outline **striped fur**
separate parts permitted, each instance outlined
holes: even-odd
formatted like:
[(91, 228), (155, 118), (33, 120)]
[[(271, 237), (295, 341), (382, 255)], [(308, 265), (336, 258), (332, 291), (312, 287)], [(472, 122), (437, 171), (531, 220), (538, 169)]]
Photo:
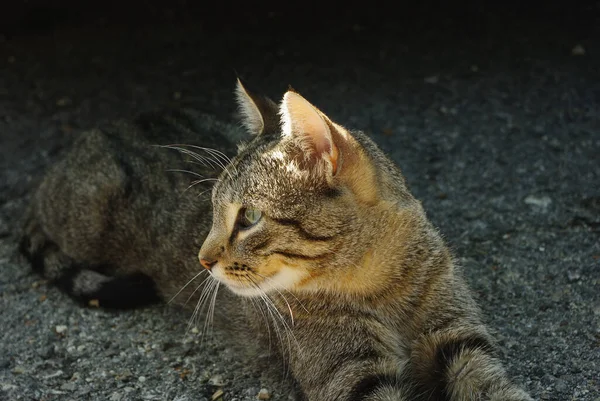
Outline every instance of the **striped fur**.
[[(298, 400), (329, 401), (453, 400), (524, 401), (532, 398), (510, 381), (498, 358), (495, 345), (483, 323), (479, 311), (451, 255), (436, 229), (427, 219), (419, 201), (411, 195), (399, 170), (365, 134), (346, 130), (293, 91), (285, 94), (280, 107), (266, 98), (254, 96), (238, 82), (237, 95), (244, 126), (253, 136), (219, 175), (212, 190), (212, 200), (184, 190), (191, 179), (163, 172), (168, 167), (181, 169), (186, 156), (147, 146), (174, 133), (178, 140), (231, 148), (223, 136), (202, 126), (203, 135), (194, 139), (193, 119), (180, 114), (175, 118), (143, 117), (133, 124), (115, 125), (83, 135), (68, 155), (48, 173), (35, 195), (28, 215), (22, 249), (36, 268), (78, 299), (110, 307), (133, 306), (171, 297), (181, 290), (180, 303), (191, 297), (202, 279), (206, 279), (199, 301), (208, 299), (221, 282), (229, 289), (216, 294), (217, 307), (231, 324), (237, 342), (247, 341), (249, 331), (280, 358), (284, 371), (298, 389)], [(125, 288), (137, 295), (121, 301), (114, 295)], [(209, 177), (218, 177), (210, 168), (194, 169)], [(212, 163), (219, 164), (215, 153), (210, 153)]]

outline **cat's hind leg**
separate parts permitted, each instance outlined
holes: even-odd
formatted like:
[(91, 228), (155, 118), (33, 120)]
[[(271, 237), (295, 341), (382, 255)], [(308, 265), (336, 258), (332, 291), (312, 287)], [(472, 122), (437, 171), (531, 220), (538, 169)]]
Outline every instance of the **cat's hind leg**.
[(20, 252), (30, 264), (33, 270), (41, 275), (57, 286), (71, 297), (85, 305), (113, 309), (127, 309), (149, 305), (160, 301), (154, 282), (151, 278), (141, 273), (119, 274), (111, 274), (112, 269), (107, 266), (90, 266), (75, 261), (61, 250), (57, 244), (47, 238), (40, 227), (35, 222), (31, 221), (26, 226), (19, 245)]

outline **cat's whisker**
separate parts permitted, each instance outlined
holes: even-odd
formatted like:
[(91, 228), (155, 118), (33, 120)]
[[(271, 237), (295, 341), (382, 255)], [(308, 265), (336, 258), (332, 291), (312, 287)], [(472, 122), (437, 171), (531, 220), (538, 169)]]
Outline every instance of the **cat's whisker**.
[(249, 297), (248, 299), (250, 300), (253, 306), (253, 308), (257, 309), (260, 313), (265, 323), (265, 325), (267, 329), (267, 335), (269, 342), (269, 352), (271, 349), (271, 333), (270, 326), (268, 318), (265, 314), (263, 309), (261, 308), (261, 304), (253, 297)]
[[(306, 313), (310, 313), (306, 307), (304, 305), (292, 292), (285, 288), (282, 288), (283, 290), (293, 297), (298, 304)], [(267, 281), (273, 282), (275, 281), (271, 278), (267, 276), (255, 272), (256, 275)], [(282, 293), (272, 284), (270, 284), (270, 287), (275, 290), (287, 301)], [(288, 306), (289, 308), (289, 303)]]
[(181, 288), (167, 303), (168, 304), (170, 304), (186, 287), (198, 277), (204, 273), (208, 271), (206, 270), (202, 270), (193, 277), (183, 286)]
[[(231, 165), (231, 159), (223, 153), (215, 149), (192, 145), (181, 144), (171, 145), (176, 146), (175, 148), (195, 158), (200, 158), (207, 161), (212, 165), (213, 162), (220, 167), (224, 171), (232, 178), (227, 166)], [(205, 157), (198, 154), (182, 147), (188, 147), (201, 150), (208, 154), (209, 157)], [(234, 169), (236, 173), (237, 172), (234, 165)]]
[[(252, 278), (249, 278), (255, 288), (259, 291), (259, 295), (264, 301), (267, 308), (271, 313), (271, 315), (275, 324), (274, 327), (278, 329), (277, 320), (281, 322), (284, 332), (288, 341), (289, 352), (291, 352), (291, 340), (294, 340), (298, 350), (300, 349), (299, 344), (291, 328), (286, 321), (286, 320), (268, 294), (264, 292)], [(283, 346), (283, 339), (280, 339), (280, 341)]]
[(203, 328), (203, 332), (208, 336), (208, 329), (212, 328), (214, 319), (214, 313), (216, 304), (216, 300), (218, 292), (220, 286), (220, 282), (216, 281), (217, 283), (215, 288), (210, 302), (209, 307), (205, 321), (205, 326), (206, 326), (208, 322), (208, 327)]
[[(270, 283), (275, 281), (266, 276), (256, 273), (256, 275), (264, 279), (267, 285), (278, 293), (286, 304), (289, 311), (292, 327), (294, 324), (294, 320), (293, 311), (291, 306), (287, 299), (279, 289), (273, 284)], [(293, 296), (303, 308), (306, 312), (308, 312), (306, 309), (297, 298), (293, 294), (286, 290), (289, 294)]]
[(201, 197), (202, 196), (207, 192), (212, 190), (212, 188), (209, 188), (203, 191), (199, 194), (198, 193), (197, 198)]
[(170, 172), (177, 172), (188, 173), (197, 176), (201, 178), (205, 178), (206, 177), (200, 174), (189, 170), (179, 169), (168, 169), (165, 171)]
[[(213, 289), (217, 284), (217, 280), (211, 280), (208, 284), (203, 287), (202, 292), (195, 307), (189, 322), (188, 323), (188, 330), (194, 325), (199, 312), (204, 309), (203, 307), (208, 299)], [(210, 275), (209, 278), (213, 278)]]
[(203, 166), (208, 167), (209, 167), (204, 159), (199, 155), (186, 149), (180, 147), (175, 145), (156, 145), (163, 148), (165, 148), (175, 150), (176, 150), (191, 157), (196, 160), (200, 161)]
[[(271, 316), (274, 328), (280, 344), (280, 351), (284, 356), (286, 351), (283, 344), (287, 343), (287, 351), (288, 355), (292, 355), (292, 339), (296, 347), (297, 352), (301, 354), (301, 348), (293, 332), (286, 322), (284, 317), (279, 311), (277, 307), (269, 296), (255, 284), (253, 285), (260, 291), (260, 296), (264, 302), (268, 312)], [(285, 379), (290, 372), (286, 367), (283, 375)], [(280, 328), (278, 321), (282, 323)], [(284, 341), (284, 335), (287, 341)]]
[(198, 146), (196, 145), (178, 145), (181, 146), (187, 146), (196, 149), (202, 150), (216, 158), (223, 160), (225, 164), (229, 164), (231, 163), (231, 159), (225, 154), (217, 149)]
[(218, 179), (214, 178), (205, 178), (201, 180), (196, 180), (191, 183), (184, 191), (185, 192), (196, 185), (200, 184), (204, 182), (213, 181), (218, 181)]
[(196, 288), (194, 292), (196, 292), (202, 286), (202, 290), (200, 296), (188, 321), (187, 330), (186, 328), (186, 333), (189, 331), (194, 324), (195, 318), (198, 311), (203, 302), (204, 297), (208, 287), (210, 286), (210, 282), (208, 285), (204, 286), (200, 285)]
[(215, 160), (198, 154), (194, 152), (176, 145), (162, 145), (165, 147), (171, 149), (178, 150), (179, 152), (189, 156), (198, 161), (207, 167), (211, 167), (212, 169), (216, 169), (215, 164), (222, 168), (222, 166), (215, 162)]
[(185, 303), (184, 302), (184, 307), (190, 301), (193, 296), (198, 290), (198, 289), (204, 285), (204, 283), (208, 281), (211, 277), (210, 275), (206, 277), (195, 289), (188, 297)]
[[(269, 300), (267, 300), (262, 292), (259, 295), (263, 302), (266, 307), (266, 311), (270, 316), (273, 323), (273, 328), (277, 337), (280, 347), (281, 352), (283, 353), (283, 349), (284, 341), (280, 326), (279, 326), (275, 315), (272, 310), (273, 306), (270, 305)], [(257, 290), (262, 291), (256, 285)]]

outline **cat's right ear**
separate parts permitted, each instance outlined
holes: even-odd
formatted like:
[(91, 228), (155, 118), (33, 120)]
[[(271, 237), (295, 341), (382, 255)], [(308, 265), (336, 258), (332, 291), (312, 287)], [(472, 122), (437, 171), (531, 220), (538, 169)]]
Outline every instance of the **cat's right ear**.
[(238, 77), (235, 91), (242, 124), (251, 135), (259, 135), (271, 129), (276, 128), (278, 123), (276, 119), (278, 109), (276, 104), (268, 98), (255, 95), (249, 92)]

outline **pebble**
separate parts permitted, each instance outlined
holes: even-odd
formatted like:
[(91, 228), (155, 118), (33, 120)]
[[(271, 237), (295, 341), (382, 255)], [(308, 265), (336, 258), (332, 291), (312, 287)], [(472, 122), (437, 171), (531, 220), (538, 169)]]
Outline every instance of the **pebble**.
[(64, 374), (65, 373), (61, 370), (59, 370), (51, 374), (49, 374), (43, 377), (43, 379), (50, 379), (58, 377)]
[(68, 327), (65, 325), (57, 325), (55, 328), (55, 332), (59, 334), (61, 334), (67, 331)]
[(0, 387), (0, 390), (8, 392), (9, 391), (14, 390), (18, 388), (16, 385), (8, 383), (2, 383)]
[(56, 105), (59, 106), (63, 107), (71, 104), (72, 102), (70, 98), (66, 97), (61, 97), (56, 101)]
[(118, 392), (114, 392), (110, 395), (109, 400), (110, 401), (121, 401), (123, 399), (123, 395)]
[(257, 398), (260, 400), (267, 400), (271, 398), (271, 395), (268, 389), (262, 388), (258, 393)]
[(568, 387), (566, 382), (564, 381), (566, 380), (558, 379), (555, 383), (555, 387), (556, 391), (561, 392), (559, 393), (564, 393), (568, 391)]
[(545, 209), (552, 203), (552, 199), (549, 197), (545, 195), (540, 196), (534, 195), (529, 195), (523, 200), (526, 204), (541, 208), (541, 209)]
[(73, 391), (77, 388), (77, 384), (73, 382), (68, 382), (61, 385), (60, 389), (66, 391)]
[(22, 366), (17, 366), (11, 371), (15, 374), (22, 374), (26, 372), (26, 369)]
[(572, 48), (572, 55), (579, 56), (585, 55), (586, 51), (584, 47), (580, 44), (578, 44)]
[(146, 382), (146, 377), (144, 376), (140, 376), (139, 378), (138, 376), (138, 380), (141, 384), (142, 383)]
[(212, 395), (211, 400), (214, 401), (222, 397), (224, 393), (222, 389), (219, 389)]
[(430, 84), (436, 84), (439, 80), (439, 76), (435, 75), (431, 75), (433, 76), (426, 77), (424, 78), (424, 82)]
[(571, 271), (571, 270), (567, 272), (567, 274), (568, 280), (572, 282), (575, 281), (579, 280), (581, 277), (581, 273), (578, 271), (575, 270)]
[(210, 385), (217, 386), (223, 386), (224, 384), (224, 380), (222, 376), (223, 375), (216, 375), (212, 377), (211, 377), (208, 382)]

